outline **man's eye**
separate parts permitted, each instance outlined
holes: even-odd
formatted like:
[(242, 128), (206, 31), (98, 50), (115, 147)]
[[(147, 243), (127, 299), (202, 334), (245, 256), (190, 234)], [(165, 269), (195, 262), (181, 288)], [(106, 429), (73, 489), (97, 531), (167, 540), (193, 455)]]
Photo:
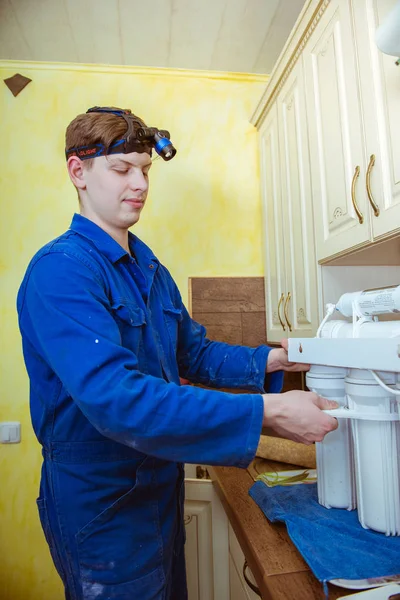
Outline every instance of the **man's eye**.
[(128, 172), (128, 170), (126, 169), (113, 169), (118, 173), (123, 174), (127, 174)]

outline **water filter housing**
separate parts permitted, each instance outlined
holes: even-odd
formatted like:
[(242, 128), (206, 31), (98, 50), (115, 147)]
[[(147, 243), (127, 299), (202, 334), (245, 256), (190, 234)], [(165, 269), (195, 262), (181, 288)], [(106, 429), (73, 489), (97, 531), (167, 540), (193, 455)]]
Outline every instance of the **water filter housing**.
[[(400, 313), (400, 286), (394, 286), (378, 290), (369, 290), (343, 295), (336, 305), (327, 305), (328, 312), (320, 327), (316, 339), (289, 339), (289, 360), (312, 364), (306, 379), (308, 388), (321, 396), (338, 401), (340, 409), (325, 411), (338, 419), (339, 425), (338, 429), (326, 435), (323, 441), (316, 444), (317, 464), (318, 497), (320, 504), (328, 508), (357, 509), (361, 525), (387, 535), (400, 535), (400, 321), (378, 321), (379, 315)], [(332, 316), (338, 311), (349, 320), (333, 320)]]

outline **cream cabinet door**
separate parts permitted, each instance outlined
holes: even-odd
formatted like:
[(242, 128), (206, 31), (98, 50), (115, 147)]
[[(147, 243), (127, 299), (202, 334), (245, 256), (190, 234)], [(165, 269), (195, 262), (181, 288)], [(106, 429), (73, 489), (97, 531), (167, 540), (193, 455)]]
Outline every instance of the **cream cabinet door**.
[(267, 341), (272, 342), (278, 342), (287, 335), (287, 326), (284, 322), (283, 307), (287, 293), (286, 289), (283, 234), (282, 221), (282, 202), (278, 122), (278, 111), (275, 103), (266, 117), (260, 130), (261, 187), (262, 193), (264, 240), (265, 258), (264, 262), (265, 276), (266, 310)]
[[(249, 586), (245, 579), (243, 574), (245, 562), (245, 558), (235, 534), (230, 524), (229, 527), (229, 553), (230, 557), (229, 561), (230, 577), (230, 600), (256, 600), (260, 597)], [(257, 587), (254, 577), (248, 567), (246, 571), (246, 576), (253, 585)]]
[(317, 260), (323, 260), (355, 247), (364, 245), (371, 238), (368, 200), (364, 183), (366, 163), (364, 151), (363, 127), (358, 85), (358, 75), (354, 36), (349, 0), (331, 0), (305, 47), (303, 56), (306, 79), (306, 92), (310, 147), (311, 170), (317, 251)]
[(229, 566), (230, 570), (230, 600), (250, 600), (246, 590), (245, 585), (240, 578), (240, 576), (235, 564), (234, 563), (232, 557), (230, 557), (230, 562)]
[(277, 100), (278, 115), (282, 198), (282, 211), (285, 255), (286, 293), (283, 310), (290, 337), (303, 336), (315, 336), (319, 323), (318, 306), (317, 275), (316, 277), (317, 264), (315, 253), (312, 203), (311, 194), (310, 166), (304, 84), (303, 64), (300, 58), (284, 85)]
[(369, 190), (370, 208), (374, 239), (379, 239), (400, 231), (400, 68), (395, 63), (396, 58), (383, 54), (377, 47), (375, 41), (375, 33), (384, 18), (388, 15), (398, 0), (366, 0), (362, 2), (355, 0), (353, 4), (354, 20), (356, 27), (356, 38), (358, 51), (361, 87), (366, 136), (366, 149), (369, 166), (365, 179), (365, 185)]
[(185, 479), (185, 519), (186, 537), (185, 552), (189, 600), (229, 600), (229, 553), (228, 520), (226, 514), (210, 480)]

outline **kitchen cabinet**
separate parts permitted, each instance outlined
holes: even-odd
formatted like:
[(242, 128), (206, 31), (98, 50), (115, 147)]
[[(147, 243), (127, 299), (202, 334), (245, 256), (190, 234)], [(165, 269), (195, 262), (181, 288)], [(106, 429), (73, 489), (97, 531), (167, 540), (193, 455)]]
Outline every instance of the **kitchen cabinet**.
[(185, 503), (184, 518), (186, 533), (185, 551), (189, 600), (229, 600), (229, 553), (228, 520), (226, 514), (210, 480), (185, 479)]
[(400, 72), (393, 58), (381, 53), (375, 44), (375, 32), (380, 23), (393, 7), (396, 0), (331, 0), (303, 51), (307, 85), (307, 112), (309, 123), (310, 148), (317, 257), (321, 262), (400, 232), (400, 139), (398, 133), (400, 125)]
[(339, 254), (346, 249), (359, 246), (369, 241), (371, 235), (369, 206), (366, 189), (363, 183), (366, 169), (362, 108), (358, 85), (357, 59), (350, 3), (346, 0), (331, 0), (320, 19), (303, 51), (306, 80), (307, 111), (310, 146), (310, 159), (312, 182), (312, 196), (315, 219), (315, 231), (317, 254), (319, 260)]
[[(208, 479), (199, 480), (186, 477), (185, 484), (185, 505), (184, 518), (186, 533), (185, 552), (189, 600), (254, 600), (259, 597), (251, 588), (246, 581), (243, 573), (245, 558), (212, 482)], [(255, 580), (248, 566), (245, 573), (251, 585), (256, 586)]]
[(261, 128), (260, 136), (261, 176), (263, 207), (265, 267), (266, 317), (267, 338), (269, 342), (280, 341), (287, 329), (282, 305), (285, 301), (286, 295), (286, 276), (284, 258), (282, 210), (282, 200), (279, 145), (278, 132), (278, 115), (277, 106), (273, 105)]
[(285, 257), (286, 289), (287, 294), (284, 306), (284, 314), (289, 337), (306, 337), (315, 335), (319, 321), (318, 314), (316, 264), (314, 239), (308, 138), (302, 61), (300, 60), (287, 79), (277, 100), (279, 123), (281, 181), (283, 200), (282, 205)]
[(361, 3), (357, 0), (352, 3), (357, 46), (362, 106), (365, 126), (365, 152), (368, 165), (364, 176), (365, 184), (370, 203), (370, 212), (372, 223), (372, 238), (377, 241), (400, 231), (400, 67), (396, 65), (394, 57), (383, 54), (377, 47), (375, 41), (375, 31), (394, 7), (397, 0), (365, 0)]
[(264, 222), (267, 324), (268, 342), (279, 342), (283, 337), (314, 336), (317, 328), (318, 318), (316, 263), (314, 243), (308, 139), (302, 62), (300, 60), (287, 79), (277, 99), (266, 116), (260, 130), (261, 158), (261, 172)]
[[(313, 237), (315, 241), (315, 258), (321, 265), (365, 248), (372, 256), (375, 243), (400, 235), (400, 87), (400, 67), (395, 65), (395, 58), (383, 54), (375, 44), (375, 31), (395, 5), (396, 0), (308, 0), (273, 72), (266, 89), (252, 117), (252, 123), (259, 128), (261, 141), (262, 185), (266, 226), (266, 269), (273, 269), (266, 277), (267, 297), (270, 301), (268, 320), (270, 341), (277, 341), (284, 327), (303, 336), (315, 331), (312, 319), (315, 294), (312, 270), (310, 279), (298, 288), (298, 281), (308, 273), (307, 266), (313, 262)], [(309, 200), (312, 205), (314, 232), (310, 230)], [(283, 264), (284, 280), (276, 275)], [(298, 118), (291, 111), (291, 105), (296, 107)], [(288, 320), (284, 314), (286, 304)]]

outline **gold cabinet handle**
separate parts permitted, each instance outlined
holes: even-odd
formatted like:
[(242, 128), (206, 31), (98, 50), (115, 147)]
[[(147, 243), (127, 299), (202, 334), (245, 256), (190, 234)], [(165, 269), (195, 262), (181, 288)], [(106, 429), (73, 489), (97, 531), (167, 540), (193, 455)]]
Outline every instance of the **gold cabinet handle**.
[(360, 172), (360, 167), (356, 166), (352, 182), (351, 191), (352, 203), (358, 217), (360, 225), (364, 223), (364, 218), (357, 204), (355, 194), (355, 190), (356, 182), (359, 176)]
[(372, 169), (375, 163), (375, 156), (373, 153), (370, 158), (370, 160), (366, 173), (366, 186), (368, 198), (372, 208), (374, 212), (375, 217), (378, 217), (380, 214), (380, 210), (373, 198), (370, 185), (370, 177)]
[(283, 330), (284, 332), (286, 329), (286, 327), (284, 323), (281, 318), (280, 312), (280, 308), (282, 303), (284, 299), (284, 293), (282, 293), (278, 304), (278, 317)]
[(284, 313), (287, 324), (290, 332), (292, 332), (292, 326), (289, 320), (287, 313), (288, 304), (291, 298), (291, 293), (289, 292), (286, 299), (284, 307)]

